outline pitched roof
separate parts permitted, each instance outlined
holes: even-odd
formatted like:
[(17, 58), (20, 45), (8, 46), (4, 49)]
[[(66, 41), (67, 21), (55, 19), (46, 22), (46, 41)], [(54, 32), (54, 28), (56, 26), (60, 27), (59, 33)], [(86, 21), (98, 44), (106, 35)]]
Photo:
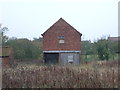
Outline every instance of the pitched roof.
[(120, 41), (120, 37), (108, 37), (108, 40), (115, 41)]
[(40, 35), (44, 36), (45, 33), (49, 30), (50, 30), (51, 27), (56, 26), (60, 27), (61, 25), (61, 27), (64, 26), (66, 27), (69, 26), (72, 28), (78, 33), (82, 36), (82, 34), (73, 27), (63, 19), (61, 18), (56, 22), (48, 29), (42, 34)]

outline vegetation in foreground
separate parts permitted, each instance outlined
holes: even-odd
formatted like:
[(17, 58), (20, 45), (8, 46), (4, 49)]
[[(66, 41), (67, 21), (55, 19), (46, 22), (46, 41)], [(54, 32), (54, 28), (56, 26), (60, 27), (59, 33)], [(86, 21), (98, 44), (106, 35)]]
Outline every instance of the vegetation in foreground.
[(3, 88), (118, 88), (118, 65), (117, 61), (110, 61), (108, 62), (92, 62), (78, 66), (67, 66), (53, 65), (47, 66), (43, 65), (39, 66), (35, 65), (18, 65), (17, 67), (13, 68), (3, 68)]

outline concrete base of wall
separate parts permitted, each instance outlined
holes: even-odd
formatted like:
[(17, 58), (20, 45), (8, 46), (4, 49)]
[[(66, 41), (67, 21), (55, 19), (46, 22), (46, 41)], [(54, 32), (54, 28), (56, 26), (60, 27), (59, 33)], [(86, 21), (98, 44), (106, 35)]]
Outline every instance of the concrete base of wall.
[(81, 62), (80, 57), (80, 51), (69, 51), (71, 52), (67, 51), (63, 51), (65, 52), (61, 51), (60, 52), (56, 51), (53, 52), (52, 50), (51, 52), (49, 51), (47, 52), (46, 50), (44, 53), (44, 59), (46, 64), (59, 64), (63, 65), (72, 64), (76, 65), (80, 64), (80, 60)]
[(77, 65), (80, 64), (80, 53), (60, 53), (60, 54), (59, 58), (60, 56), (59, 60), (60, 62), (59, 63), (64, 65), (69, 64), (73, 64)]

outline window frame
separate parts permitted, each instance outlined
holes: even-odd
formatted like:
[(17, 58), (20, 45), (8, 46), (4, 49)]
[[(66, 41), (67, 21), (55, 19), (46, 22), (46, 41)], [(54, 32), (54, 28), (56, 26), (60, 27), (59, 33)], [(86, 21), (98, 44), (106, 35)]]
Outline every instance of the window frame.
[(59, 44), (64, 44), (65, 42), (65, 36), (64, 35), (60, 35), (59, 37), (58, 35)]

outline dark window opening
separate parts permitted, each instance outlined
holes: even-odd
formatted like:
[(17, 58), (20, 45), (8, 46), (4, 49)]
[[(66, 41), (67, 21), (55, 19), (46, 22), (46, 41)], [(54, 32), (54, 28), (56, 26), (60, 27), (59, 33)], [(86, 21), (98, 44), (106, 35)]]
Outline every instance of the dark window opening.
[(61, 43), (65, 43), (64, 39), (66, 38), (62, 35), (58, 37), (60, 45)]
[(57, 64), (58, 62), (59, 57), (59, 53), (44, 53), (44, 59), (46, 64)]
[(58, 39), (62, 39), (62, 40), (66, 37), (62, 36), (59, 36)]

